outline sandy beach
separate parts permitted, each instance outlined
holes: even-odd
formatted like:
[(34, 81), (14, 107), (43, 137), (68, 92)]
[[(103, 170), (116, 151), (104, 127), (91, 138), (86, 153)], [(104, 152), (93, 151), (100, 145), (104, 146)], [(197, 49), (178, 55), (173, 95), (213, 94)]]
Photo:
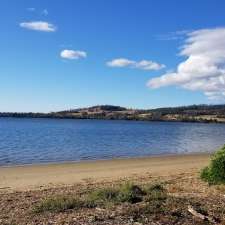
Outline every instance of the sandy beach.
[[(200, 179), (199, 172), (204, 166), (208, 164), (210, 156), (207, 154), (194, 154), (190, 155), (162, 156), (143, 158), (125, 159), (121, 159), (87, 162), (9, 167), (0, 168), (0, 224), (10, 225), (15, 224), (52, 225), (56, 224), (63, 225), (139, 225), (148, 225), (165, 224), (169, 225), (180, 224), (190, 225), (191, 224), (199, 225), (210, 224), (225, 224), (224, 211), (225, 206), (224, 195), (224, 186), (210, 186), (205, 182)], [(202, 213), (201, 218), (190, 212), (190, 210)], [(118, 198), (125, 196), (125, 200)]]
[(70, 163), (35, 165), (23, 166), (1, 167), (0, 170), (0, 191), (9, 190), (25, 190), (36, 189), (46, 187), (52, 187), (62, 185), (71, 185), (82, 182), (89, 181), (107, 181), (117, 180), (123, 178), (145, 175), (147, 174), (153, 176), (167, 176), (179, 174), (189, 171), (197, 171), (207, 165), (210, 157), (209, 154), (192, 154), (188, 155), (159, 156), (143, 158), (119, 159), (97, 161)]

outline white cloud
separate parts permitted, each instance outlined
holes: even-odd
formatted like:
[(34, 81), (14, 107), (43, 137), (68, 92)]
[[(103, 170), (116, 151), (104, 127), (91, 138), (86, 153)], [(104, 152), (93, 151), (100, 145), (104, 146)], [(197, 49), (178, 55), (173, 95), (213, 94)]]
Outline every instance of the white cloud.
[(116, 58), (118, 59), (114, 59), (111, 61), (107, 62), (107, 65), (111, 67), (123, 67), (132, 66), (135, 62), (136, 61), (132, 61), (124, 58)]
[(60, 54), (61, 57), (67, 59), (74, 59), (85, 58), (87, 57), (87, 53), (83, 51), (79, 51), (64, 49), (66, 50), (62, 50)]
[(47, 32), (52, 32), (56, 31), (56, 26), (53, 25), (53, 24), (43, 21), (32, 21), (28, 22), (24, 22), (20, 23), (20, 27), (32, 30)]
[(156, 62), (151, 61), (147, 60), (136, 61), (127, 59), (125, 58), (116, 58), (118, 59), (114, 59), (106, 63), (108, 66), (113, 67), (124, 67), (135, 68), (145, 70), (159, 70), (165, 67), (165, 65), (156, 63)]
[(166, 67), (164, 66), (166, 65), (161, 64), (151, 61), (146, 60), (142, 60), (138, 62), (136, 62), (135, 67), (138, 68), (145, 70), (159, 70)]
[(186, 40), (184, 44), (181, 49), (180, 55), (186, 57), (186, 60), (185, 60), (177, 66), (176, 72), (169, 72), (159, 77), (154, 78), (150, 80), (147, 85), (152, 88), (157, 88), (165, 86), (173, 85), (180, 86), (186, 89), (194, 91), (201, 91), (210, 99), (218, 99), (225, 98), (225, 28), (217, 28), (213, 29), (206, 29), (198, 30), (188, 33)]

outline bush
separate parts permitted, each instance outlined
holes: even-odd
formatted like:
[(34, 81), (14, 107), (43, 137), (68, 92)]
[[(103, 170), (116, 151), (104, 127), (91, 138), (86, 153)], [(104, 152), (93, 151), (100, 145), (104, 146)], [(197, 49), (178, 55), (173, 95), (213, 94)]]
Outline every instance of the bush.
[(145, 190), (147, 195), (146, 199), (148, 202), (154, 200), (165, 200), (167, 197), (167, 192), (161, 184), (152, 184), (154, 185), (147, 186)]
[(131, 183), (127, 183), (123, 185), (116, 189), (114, 188), (106, 188), (94, 191), (89, 194), (88, 199), (90, 201), (94, 202), (98, 204), (110, 203), (111, 202), (118, 203), (125, 202), (134, 203), (142, 201), (142, 197), (144, 193), (140, 187)]
[(117, 201), (118, 192), (119, 191), (113, 188), (103, 188), (105, 189), (96, 190), (92, 192), (88, 195), (88, 201), (98, 203), (108, 202), (106, 201), (112, 202)]
[(77, 198), (73, 196), (58, 196), (42, 200), (39, 204), (34, 206), (33, 211), (35, 213), (40, 213), (49, 211), (54, 212), (61, 212), (70, 209), (92, 208), (98, 206), (105, 206), (110, 203), (117, 204), (126, 202), (131, 203), (135, 203), (140, 202), (144, 200), (148, 202), (152, 202), (164, 200), (166, 197), (166, 192), (164, 188), (159, 184), (149, 186), (143, 191), (141, 187), (138, 186), (131, 183), (126, 183), (116, 188), (104, 188), (96, 190), (91, 191), (89, 194), (82, 197)]
[(85, 203), (79, 199), (75, 198), (60, 196), (52, 198), (48, 198), (42, 201), (39, 205), (35, 206), (33, 211), (36, 213), (42, 213), (40, 212), (50, 211), (57, 212), (64, 211), (70, 209), (75, 209), (81, 208), (85, 206)]
[(225, 145), (213, 155), (209, 166), (205, 167), (201, 172), (201, 179), (209, 183), (210, 185), (215, 184), (225, 184)]
[(145, 187), (145, 190), (147, 194), (153, 192), (151, 191), (164, 192), (166, 191), (164, 187), (160, 184), (159, 183), (156, 183), (154, 184), (147, 185), (146, 189)]
[(136, 203), (142, 201), (142, 196), (145, 194), (142, 189), (138, 186), (131, 183), (127, 183), (120, 187), (118, 198), (119, 202), (123, 202)]

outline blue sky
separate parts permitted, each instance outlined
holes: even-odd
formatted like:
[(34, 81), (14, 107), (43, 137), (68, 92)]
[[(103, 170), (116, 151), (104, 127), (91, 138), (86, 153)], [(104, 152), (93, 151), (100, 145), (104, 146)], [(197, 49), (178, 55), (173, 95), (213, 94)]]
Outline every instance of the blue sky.
[[(46, 0), (22, 0), (18, 1), (2, 0), (0, 4), (1, 11), (0, 18), (1, 23), (0, 46), (1, 50), (0, 57), (0, 111), (31, 111), (46, 112), (100, 104), (110, 104), (136, 108), (152, 108), (170, 106), (224, 102), (224, 84), (221, 80), (224, 76), (224, 51), (225, 1), (221, 0), (173, 0), (169, 1), (161, 0), (75, 0), (56, 1)], [(203, 39), (209, 43), (197, 52), (192, 50), (194, 45), (203, 46), (199, 41)], [(204, 74), (208, 74), (206, 78), (195, 78), (203, 73), (196, 70), (199, 64), (204, 69)], [(212, 62), (202, 57), (204, 52), (208, 52), (216, 59)], [(179, 64), (183, 62), (188, 65), (188, 69), (178, 69)], [(181, 49), (188, 40), (189, 46), (185, 48), (183, 54)], [(218, 54), (211, 51), (215, 49), (223, 49)], [(180, 77), (185, 77), (181, 82), (176, 80)], [(216, 76), (221, 83), (214, 80)], [(166, 75), (165, 79), (161, 79), (162, 75)], [(218, 43), (216, 48), (212, 43)], [(200, 55), (201, 59), (195, 59)], [(207, 85), (210, 81), (211, 86)]]

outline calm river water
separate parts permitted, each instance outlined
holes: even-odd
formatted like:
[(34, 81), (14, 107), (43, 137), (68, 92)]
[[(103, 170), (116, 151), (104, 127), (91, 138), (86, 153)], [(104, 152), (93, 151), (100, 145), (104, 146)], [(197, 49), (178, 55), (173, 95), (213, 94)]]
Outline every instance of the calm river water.
[(104, 159), (131, 157), (138, 157), (155, 155), (176, 154), (200, 152), (210, 152), (225, 144), (225, 124), (182, 123), (180, 122), (148, 122), (126, 121), (87, 120), (55, 119), (28, 119), (6, 118), (0, 118), (0, 166), (7, 165), (32, 164), (40, 163), (57, 162), (74, 161)]

